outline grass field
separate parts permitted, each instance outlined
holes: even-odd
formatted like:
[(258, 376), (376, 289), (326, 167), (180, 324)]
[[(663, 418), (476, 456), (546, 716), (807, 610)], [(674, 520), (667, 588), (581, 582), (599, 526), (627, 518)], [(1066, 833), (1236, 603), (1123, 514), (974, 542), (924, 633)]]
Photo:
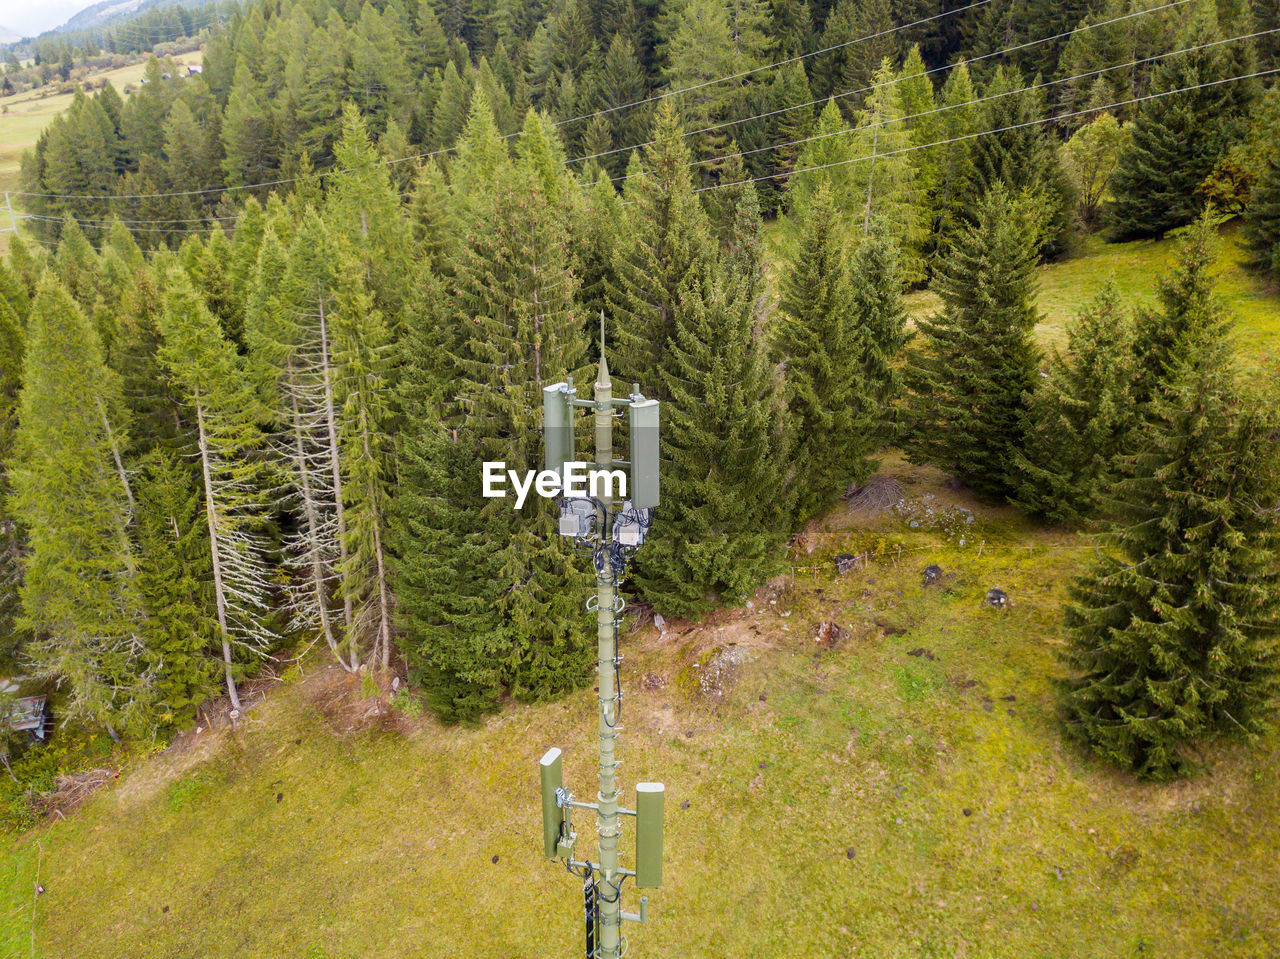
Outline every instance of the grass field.
[[(1151, 240), (1109, 244), (1095, 237), (1089, 239), (1079, 256), (1040, 267), (1038, 305), (1044, 317), (1037, 334), (1046, 347), (1065, 346), (1065, 330), (1092, 296), (1109, 282), (1114, 284), (1125, 302), (1135, 305), (1155, 303), (1156, 279), (1176, 263), (1177, 245), (1173, 240)], [(1236, 222), (1223, 229), (1218, 240), (1216, 275), (1218, 296), (1237, 318), (1240, 355), (1254, 359), (1274, 356), (1280, 341), (1280, 292), (1242, 269), (1243, 254), (1239, 247), (1239, 226)], [(938, 297), (928, 291), (909, 296), (910, 309), (919, 316), (938, 309)]]
[[(650, 627), (624, 639), (623, 783), (655, 778), (667, 782), (667, 887), (650, 895), (650, 925), (627, 927), (635, 958), (708, 959), (730, 956), (811, 959), (1073, 959), (1206, 956), (1274, 959), (1280, 952), (1280, 735), (1255, 745), (1206, 744), (1202, 775), (1177, 785), (1138, 785), (1062, 739), (1051, 696), (1065, 584), (1093, 555), (1088, 538), (1030, 525), (1010, 509), (986, 507), (948, 489), (939, 473), (890, 460), (883, 469), (904, 483), (907, 514), (831, 515), (814, 536), (820, 571), (776, 580), (745, 607), (658, 634)], [(467, 957), (518, 959), (579, 954), (580, 884), (541, 856), (536, 759), (551, 744), (566, 749), (566, 784), (583, 799), (593, 795), (593, 692), (536, 707), (511, 705), (477, 729), (446, 728), (398, 713), (370, 724), (360, 686), (318, 660), (290, 673), (237, 731), (206, 730), (126, 769), (120, 780), (63, 820), (0, 843), (0, 958)], [(1109, 278), (1130, 303), (1148, 302), (1175, 249), (1170, 241), (1088, 246), (1081, 257), (1041, 269), (1042, 342), (1062, 343), (1064, 326)], [(1272, 357), (1280, 340), (1280, 298), (1241, 272), (1232, 229), (1220, 238), (1219, 292), (1238, 317), (1242, 355)], [(835, 553), (869, 551), (872, 563), (840, 577), (830, 567)], [(837, 622), (849, 635), (830, 647), (814, 639), (818, 622)], [(988, 587), (1007, 589), (1012, 605), (1000, 612), (981, 605)], [(924, 588), (920, 570), (936, 561), (946, 571), (942, 585)], [(912, 295), (917, 314), (937, 307), (929, 294)], [(593, 825), (579, 816), (578, 827), (591, 851)]]
[[(1280, 741), (1213, 747), (1201, 777), (1171, 786), (1140, 785), (1106, 768), (1061, 738), (1050, 690), (1064, 582), (1090, 557), (1087, 540), (1030, 527), (1009, 510), (983, 508), (946, 489), (939, 474), (894, 463), (885, 468), (903, 481), (911, 516), (830, 516), (809, 562), (827, 563), (837, 551), (876, 553), (869, 566), (839, 577), (830, 569), (774, 582), (752, 604), (658, 636), (651, 627), (624, 640), (623, 782), (661, 778), (668, 788), (666, 887), (650, 896), (650, 925), (626, 928), (636, 956), (657, 957), (1275, 957), (1280, 923)], [(550, 744), (566, 748), (566, 785), (589, 798), (593, 695), (589, 690), (545, 706), (508, 708), (478, 729), (442, 729), (423, 719), (345, 730), (363, 703), (357, 686), (340, 699), (341, 674), (318, 665), (288, 679), (237, 733), (205, 732), (138, 766), (68, 819), (14, 842), (0, 865), (0, 901), (11, 955), (54, 959), (217, 956), (394, 957), (535, 957), (573, 954), (579, 943), (580, 883), (541, 857), (536, 761)], [(829, 648), (814, 639), (822, 620), (837, 622), (850, 636)], [(1012, 598), (1003, 612), (981, 606), (984, 591), (999, 584)], [(920, 569), (934, 561), (947, 571), (942, 585), (923, 588)], [(32, 894), (37, 867), (45, 895)]]
[[(38, 88), (8, 97), (0, 97), (0, 145), (0, 191), (15, 190), (19, 187), (20, 163), (23, 153), (35, 144), (40, 134), (53, 119), (70, 105), (73, 97), (71, 93), (47, 95), (45, 89)], [(124, 97), (126, 84), (139, 84), (145, 69), (145, 61), (140, 61), (117, 69), (93, 74), (90, 78), (96, 86), (103, 80), (109, 80)], [(199, 50), (182, 54), (178, 59), (181, 63), (200, 63), (203, 53)], [(7, 236), (0, 233), (0, 256), (7, 250)], [(7, 211), (0, 210), (0, 227), (8, 227)]]

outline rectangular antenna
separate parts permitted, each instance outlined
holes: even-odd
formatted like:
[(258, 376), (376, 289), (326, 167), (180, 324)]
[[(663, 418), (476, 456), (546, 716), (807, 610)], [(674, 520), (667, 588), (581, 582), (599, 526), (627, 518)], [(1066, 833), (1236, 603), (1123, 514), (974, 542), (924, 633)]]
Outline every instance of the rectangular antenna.
[(646, 399), (629, 404), (631, 484), (628, 494), (634, 508), (641, 509), (655, 507), (659, 504), (659, 413), (660, 405), (657, 400)]
[(636, 817), (636, 870), (635, 884), (637, 888), (656, 888), (662, 885), (663, 826), (665, 786), (660, 783), (638, 783), (636, 787), (637, 794)]
[(544, 835), (544, 851), (546, 856), (550, 858), (556, 857), (564, 819), (564, 809), (559, 805), (557, 793), (562, 787), (562, 755), (560, 749), (553, 747), (546, 752), (540, 761)]
[(544, 468), (556, 472), (563, 478), (564, 463), (574, 461), (574, 440), (566, 383), (558, 383), (543, 388), (544, 424)]

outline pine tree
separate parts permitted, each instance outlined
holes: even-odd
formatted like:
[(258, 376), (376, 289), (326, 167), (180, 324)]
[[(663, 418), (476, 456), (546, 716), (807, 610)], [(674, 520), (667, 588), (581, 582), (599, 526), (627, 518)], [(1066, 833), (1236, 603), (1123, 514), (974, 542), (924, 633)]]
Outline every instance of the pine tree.
[(362, 263), (348, 252), (339, 283), (333, 329), (336, 402), (340, 405), (339, 466), (344, 478), (346, 557), (341, 571), (344, 597), (350, 601), (355, 613), (347, 636), (352, 670), (366, 660), (386, 670), (390, 664), (391, 636), (391, 604), (385, 543), (388, 519), (389, 448), (387, 396), (391, 380), (389, 362), (390, 334), (385, 321), (361, 281)]
[(194, 424), (196, 453), (201, 475), (202, 533), (209, 541), (212, 560), (213, 586), (226, 685), (233, 709), (240, 710), (233, 649), (259, 656), (272, 643), (266, 620), (268, 587), (261, 532), (264, 503), (259, 485), (261, 469), (253, 454), (262, 444), (253, 392), (236, 351), (184, 271), (171, 265), (164, 276), (165, 308), (159, 320), (164, 341), (159, 354)]
[(1033, 204), (1012, 197), (999, 183), (981, 200), (976, 223), (957, 236), (934, 286), (942, 299), (942, 313), (917, 323), (924, 341), (908, 372), (912, 406), (911, 456), (918, 460), (931, 460), (982, 494), (1003, 498), (1016, 489), (1015, 462), (1021, 443), (1026, 400), (1038, 378), (1038, 356), (1031, 336), (1038, 319), (1034, 304), (1034, 272), (1037, 259), (1038, 233)]
[(866, 99), (856, 127), (849, 139), (852, 152), (861, 161), (850, 165), (850, 189), (858, 204), (856, 209), (857, 233), (865, 239), (874, 229), (891, 237), (900, 250), (900, 270), (905, 284), (914, 284), (924, 279), (923, 246), (928, 234), (926, 201), (919, 184), (917, 158), (910, 153), (911, 137), (902, 120), (904, 112), (898, 98), (898, 91), (893, 72), (886, 62), (874, 76), (876, 87)]
[(145, 658), (151, 679), (151, 710), (160, 725), (184, 730), (192, 724), (196, 710), (216, 684), (216, 661), (208, 652), (215, 646), (218, 628), (207, 586), (211, 573), (208, 540), (203, 537), (199, 519), (200, 496), (188, 467), (169, 454), (155, 451), (143, 460), (138, 487), (138, 517), (135, 538), (138, 548), (137, 587), (146, 617), (141, 627)]
[(736, 603), (750, 594), (771, 571), (793, 514), (792, 496), (786, 481), (789, 440), (783, 391), (768, 361), (767, 346), (757, 318), (758, 291), (744, 271), (725, 268), (690, 273), (682, 284), (680, 304), (661, 365), (662, 393), (668, 398), (663, 411), (663, 504), (636, 565), (636, 582), (646, 600), (660, 611), (677, 615), (697, 615), (716, 603)]
[(139, 611), (134, 560), (127, 532), (131, 502), (117, 469), (118, 449), (105, 411), (119, 409), (118, 384), (102, 360), (96, 333), (72, 298), (54, 282), (46, 281), (33, 303), (29, 318), (12, 485), (11, 511), (29, 537), (21, 593), (25, 624), (34, 637), (27, 650), (40, 677), (65, 683), (69, 694), (68, 712), (105, 724), (112, 733), (142, 718), (136, 714), (145, 699), (143, 668), (136, 655)]
[(1243, 246), (1247, 254), (1246, 265), (1252, 271), (1269, 276), (1273, 280), (1280, 280), (1280, 150), (1269, 160), (1252, 192), (1245, 217)]
[(352, 103), (344, 105), (341, 138), (335, 149), (338, 174), (326, 198), (325, 218), (331, 233), (344, 239), (361, 267), (361, 278), (375, 296), (375, 304), (391, 328), (397, 327), (408, 293), (408, 280), (411, 273), (411, 230), (402, 212), (402, 204), (390, 181), (386, 166), (381, 164), (368, 136), (365, 125)]
[(1195, 330), (1222, 322), (1223, 308), (1213, 295), (1213, 282), (1210, 272), (1215, 262), (1213, 222), (1207, 215), (1183, 241), (1178, 269), (1160, 278), (1157, 287), (1157, 307), (1143, 307), (1137, 311), (1134, 338), (1135, 373), (1133, 383), (1133, 400), (1140, 408), (1151, 402), (1163, 388), (1177, 359), (1186, 350), (1185, 341)]
[[(1152, 92), (1162, 95), (1141, 104), (1133, 123), (1131, 140), (1122, 155), (1112, 182), (1113, 201), (1108, 214), (1117, 236), (1125, 238), (1160, 235), (1172, 228), (1188, 224), (1199, 215), (1202, 201), (1197, 189), (1211, 173), (1219, 157), (1240, 135), (1240, 113), (1232, 83), (1220, 83), (1193, 90), (1189, 88), (1235, 76), (1221, 46), (1216, 46), (1164, 60), (1156, 76)], [(1176, 43), (1181, 47), (1209, 44), (1222, 38), (1211, 4), (1201, 3)]]
[(823, 184), (809, 205), (800, 230), (798, 258), (783, 278), (781, 307), (784, 314), (777, 325), (775, 350), (785, 364), (789, 411), (796, 440), (793, 461), (798, 489), (797, 514), (805, 521), (835, 500), (852, 481), (862, 481), (869, 473), (876, 413), (870, 393), (872, 385), (861, 376), (862, 346), (851, 276), (837, 214), (829, 190)]
[(1027, 409), (1023, 428), (1025, 447), (1015, 458), (1021, 479), (1014, 501), (1022, 508), (1053, 523), (1081, 523), (1098, 517), (1121, 469), (1122, 457), (1133, 452), (1137, 423), (1132, 393), (1134, 376), (1133, 321), (1124, 311), (1117, 288), (1109, 284), (1068, 330), (1067, 354), (1055, 352), (1050, 359), (1046, 377), (1036, 390)]
[(616, 245), (613, 266), (617, 285), (610, 284), (608, 294), (617, 342), (616, 367), (624, 382), (653, 382), (660, 358), (675, 330), (680, 284), (692, 273), (707, 269), (715, 250), (706, 217), (689, 175), (690, 158), (677, 116), (666, 100), (659, 111), (652, 143), (632, 158), (632, 175), (627, 181), (624, 199), (631, 204), (630, 228)]
[[(1143, 448), (1116, 491), (1123, 512), (1112, 536), (1113, 550), (1073, 584), (1066, 619), (1068, 642), (1065, 660), (1072, 676), (1062, 685), (1067, 729), (1101, 756), (1145, 778), (1166, 779), (1190, 768), (1186, 746), (1213, 734), (1253, 735), (1265, 730), (1280, 687), (1280, 534), (1272, 508), (1279, 494), (1273, 415), (1239, 399), (1234, 382), (1227, 318), (1216, 309), (1201, 315), (1186, 331), (1167, 367), (1167, 380), (1147, 408)], [(1203, 244), (1210, 227), (1202, 222), (1187, 249)]]
[[(472, 234), (457, 266), (452, 307), (459, 333), (454, 361), (455, 389), (444, 410), (436, 411), (440, 386), (432, 385), (437, 334), (425, 329), (410, 331), (411, 358), (402, 400), (407, 410), (421, 412), (427, 422), (423, 432), (402, 451), (396, 529), (402, 625), (413, 631), (401, 641), (411, 664), (440, 687), (428, 696), (444, 718), (465, 720), (490, 707), (504, 686), (524, 698), (541, 698), (584, 681), (589, 672), (587, 627), (578, 600), (590, 579), (556, 533), (552, 506), (541, 499), (514, 513), (511, 502), (480, 498), (476, 480), (483, 460), (533, 464), (539, 457), (536, 441), (540, 388), (582, 369), (586, 351), (586, 336), (576, 306), (565, 224), (551, 209), (534, 168), (522, 161), (493, 186), (480, 215), (488, 228)], [(411, 550), (432, 552), (410, 557)]]

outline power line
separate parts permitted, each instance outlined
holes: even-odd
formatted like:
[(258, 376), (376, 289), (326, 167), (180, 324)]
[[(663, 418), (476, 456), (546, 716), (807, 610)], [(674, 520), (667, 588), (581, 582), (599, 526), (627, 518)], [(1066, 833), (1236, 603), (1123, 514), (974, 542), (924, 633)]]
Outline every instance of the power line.
[[(1094, 76), (1179, 55), (1195, 52), (1225, 44), (1280, 32), (1279, 27), (1236, 37), (1209, 42), (1093, 70), (1069, 77), (1039, 83), (994, 94), (964, 103), (950, 104), (914, 114), (889, 118), (858, 127), (848, 127), (838, 130), (692, 162), (687, 166), (694, 167), (718, 163), (729, 159), (748, 156), (823, 139), (879, 128), (891, 124), (926, 117), (951, 110), (971, 108), (984, 103)], [(636, 175), (645, 175), (643, 171), (639, 174), (628, 174), (611, 178), (611, 182), (624, 181)]]
[(822, 49), (799, 55), (737, 73), (705, 81), (685, 87), (557, 122), (557, 126), (608, 114), (616, 111), (647, 104), (673, 96), (677, 96), (720, 83), (749, 76), (762, 71), (797, 62), (859, 43), (885, 36), (983, 6), (993, 0), (978, 0), (965, 6), (946, 11), (909, 23), (885, 29), (869, 35), (840, 43)]
[[(968, 5), (841, 43), (827, 48), (758, 67), (742, 73), (716, 78), (693, 86), (665, 92), (640, 100), (607, 108), (596, 112), (553, 122), (555, 127), (678, 95), (708, 86), (863, 42), (985, 5), (993, 0), (976, 0)], [(11, 195), (36, 198), (72, 200), (136, 200), (208, 195), (286, 185), (303, 181), (302, 177), (290, 177), (257, 183), (148, 194), (91, 195), (85, 194), (68, 195), (19, 191), (11, 191)], [(454, 152), (457, 146), (451, 146), (395, 159), (380, 161), (377, 165), (387, 166), (409, 161), (425, 159)], [(314, 173), (315, 180), (345, 171), (329, 169)], [(520, 135), (519, 131), (502, 136), (503, 141)], [(1178, 4), (1191, 0), (1176, 0)]]
[[(257, 183), (208, 188), (204, 189), (145, 194), (102, 194), (98, 195), (78, 194), (56, 194), (21, 191), (11, 191), (11, 196), (17, 196), (65, 200), (88, 201), (134, 200), (172, 198), (191, 196), (200, 196), (259, 189), (296, 183), (306, 180), (318, 180), (329, 176), (353, 172), (344, 170), (328, 169), (316, 172), (310, 177), (297, 177), (281, 178)], [(1065, 31), (1051, 36), (1024, 42), (984, 54), (963, 63), (975, 63), (993, 57), (1013, 52), (1089, 30), (1097, 29), (1137, 17), (1160, 12), (1186, 4), (1192, 0), (1171, 0), (1159, 6), (1133, 12), (1106, 20), (1081, 26), (1071, 31)], [(786, 60), (756, 68), (747, 72), (752, 73), (826, 52), (889, 33), (953, 14), (965, 11), (992, 1), (990, 0), (980, 0), (967, 6), (951, 10), (938, 15), (898, 27), (891, 30), (883, 31)], [(817, 100), (802, 104), (798, 104), (749, 117), (724, 122), (697, 130), (682, 133), (682, 137), (692, 136), (730, 126), (765, 118), (827, 101)], [(675, 95), (741, 75), (735, 74), (691, 87), (671, 91), (629, 104), (625, 104), (566, 120), (556, 121), (553, 125), (557, 127), (577, 120), (652, 101)], [(455, 152), (458, 147), (452, 146), (426, 152), (388, 160), (377, 161), (373, 166), (389, 166), (414, 160), (424, 159)], [(566, 164), (631, 150), (651, 145), (656, 141), (651, 140), (596, 154), (572, 158), (566, 161)], [(833, 98), (852, 96), (864, 92), (874, 91), (877, 87), (874, 86), (835, 94)], [(947, 66), (934, 68), (912, 76), (929, 76), (943, 70), (954, 69), (959, 63)], [(741, 154), (731, 154), (719, 159), (726, 159), (732, 156), (778, 148), (790, 144), (779, 144), (772, 147), (760, 148), (754, 151), (748, 151)], [(880, 89), (900, 82), (911, 77), (898, 77), (879, 85)], [(1012, 93), (1068, 81), (1079, 77), (1061, 81), (1050, 81)], [(151, 220), (131, 220), (134, 224), (168, 222)], [(503, 141), (520, 135), (519, 131), (502, 136)], [(1277, 32), (1274, 30), (1266, 30), (1248, 36), (1258, 36)], [(194, 222), (215, 218), (192, 218), (186, 222)], [(1123, 66), (1133, 65), (1145, 61), (1134, 61)], [(1063, 119), (1076, 114), (1069, 114), (1057, 119)], [(626, 177), (613, 178), (615, 182)], [(734, 182), (756, 182), (759, 178), (755, 180)], [(969, 105), (984, 101), (971, 101)], [(807, 141), (799, 140), (793, 142), (798, 143)], [(1123, 67), (1116, 67), (1108, 69), (1119, 69)], [(1158, 59), (1158, 56), (1147, 59)], [(170, 232), (168, 231), (151, 231), (155, 232)], [(879, 154), (883, 156), (892, 154)], [(209, 230), (202, 232), (213, 232)]]
[(876, 153), (814, 166), (706, 186), (696, 189), (695, 194), (750, 183), (779, 179), (802, 173), (812, 172), (869, 160), (875, 160), (970, 140), (983, 136), (1020, 129), (1039, 124), (1063, 120), (1177, 94), (1190, 92), (1227, 83), (1257, 78), (1280, 73), (1280, 67), (1245, 74), (1133, 98), (1095, 107), (1090, 107), (1058, 115), (1054, 115), (925, 144), (915, 145), (884, 153)]
[[(928, 77), (940, 72), (954, 69), (963, 64), (967, 65), (1066, 37), (1107, 26), (1136, 17), (1159, 12), (1188, 3), (1192, 0), (1172, 0), (1160, 6), (1141, 10), (1107, 20), (1081, 26), (1069, 31), (999, 49), (968, 60), (929, 69), (920, 74), (895, 78), (878, 87), (893, 85), (918, 76)], [(791, 105), (752, 116), (718, 123), (683, 133), (684, 137), (694, 136), (761, 119), (765, 119), (796, 110), (823, 104), (830, 99), (840, 99), (877, 90), (877, 85), (842, 92), (828, 97)], [(651, 145), (653, 140), (570, 159), (570, 163), (603, 157)]]

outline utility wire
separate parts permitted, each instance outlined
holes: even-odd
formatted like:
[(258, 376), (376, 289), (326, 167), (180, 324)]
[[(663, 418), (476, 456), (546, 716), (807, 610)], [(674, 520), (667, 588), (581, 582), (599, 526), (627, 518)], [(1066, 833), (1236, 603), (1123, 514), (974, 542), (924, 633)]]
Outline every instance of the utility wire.
[[(926, 117), (952, 110), (969, 108), (998, 99), (1022, 94), (1052, 86), (1071, 82), (1183, 54), (1191, 53), (1225, 44), (1280, 32), (1279, 27), (1226, 39), (1209, 42), (1093, 70), (1069, 77), (1039, 83), (990, 95), (964, 103), (950, 104), (914, 114), (887, 118), (864, 126), (850, 127), (784, 142), (691, 162), (687, 166), (694, 167), (719, 163), (728, 159), (744, 157), (837, 136), (846, 135), (879, 128), (887, 125)], [(637, 174), (626, 174), (611, 178), (611, 182), (625, 181), (633, 176), (646, 175), (644, 170)]]
[[(644, 99), (617, 105), (587, 114), (553, 122), (556, 127), (675, 96), (718, 83), (737, 78), (873, 39), (982, 6), (994, 0), (976, 0), (968, 5), (841, 43), (833, 46), (751, 69), (745, 72), (712, 79), (692, 86), (663, 92)], [(93, 195), (83, 194), (57, 194), (10, 190), (11, 195), (47, 199), (80, 200), (135, 200), (207, 195), (257, 189), (300, 182), (305, 178), (292, 176), (258, 183), (148, 194)], [(426, 159), (456, 151), (456, 145), (389, 160), (379, 161), (378, 166), (388, 166), (404, 162)], [(312, 178), (317, 179), (346, 172), (330, 169), (316, 172)], [(502, 136), (503, 141), (520, 135), (518, 131)], [(1183, 4), (1191, 0), (1175, 0)]]
[[(1073, 30), (999, 49), (968, 60), (929, 69), (920, 74), (898, 77), (884, 83), (842, 92), (830, 96), (780, 108), (744, 118), (720, 122), (706, 127), (682, 133), (683, 137), (690, 137), (761, 119), (765, 119), (796, 110), (824, 104), (829, 100), (849, 97), (899, 83), (920, 76), (928, 76), (978, 62), (1070, 36), (1107, 26), (1136, 17), (1163, 11), (1192, 1), (1188, 0), (1173, 0), (1163, 5), (1133, 12), (1107, 20), (1080, 26)], [(573, 158), (566, 162), (572, 163), (612, 155), (651, 145), (656, 141), (649, 141)]]
[[(310, 178), (298, 177), (284, 178), (257, 183), (184, 191), (173, 191), (164, 193), (121, 195), (54, 194), (19, 191), (10, 191), (10, 195), (51, 199), (97, 201), (154, 199), (206, 195), (264, 188), (299, 182), (309, 179), (316, 180), (329, 176), (349, 172), (343, 170), (329, 169), (316, 172)], [(1070, 36), (1078, 32), (1096, 29), (1144, 15), (1156, 13), (1186, 4), (1192, 0), (1172, 0), (1159, 6), (1133, 12), (1107, 20), (1081, 26), (1071, 31), (1066, 31), (1047, 37), (1021, 43), (997, 50), (963, 62), (974, 63), (993, 57)], [(802, 104), (798, 104), (753, 116), (725, 122), (700, 129), (682, 133), (682, 137), (692, 136), (730, 126), (766, 118), (804, 107), (826, 102), (826, 100), (817, 100)], [(372, 166), (389, 166), (404, 162), (428, 158), (456, 151), (456, 145), (427, 152), (389, 160), (379, 161)], [(807, 54), (761, 67), (749, 72), (754, 72), (823, 53), (844, 46), (881, 36), (890, 31), (880, 32)], [(593, 116), (641, 103), (679, 94), (695, 88), (691, 87), (668, 92), (654, 97), (598, 112), (567, 120), (558, 121), (553, 125), (558, 126), (586, 117)], [(565, 163), (571, 163), (635, 149), (650, 145), (657, 141), (651, 140), (604, 152), (569, 159)], [(862, 92), (868, 92), (878, 88), (874, 86), (835, 94), (832, 98), (852, 96)], [(954, 64), (947, 66), (934, 68), (912, 76), (928, 76), (943, 70), (952, 69), (960, 64)], [(936, 16), (947, 15), (964, 11), (991, 1), (992, 0), (979, 0), (979, 2)], [(775, 178), (799, 171), (785, 171), (780, 174), (775, 174), (764, 177), (758, 177), (751, 180), (734, 182), (758, 182), (762, 179)], [(1064, 81), (1051, 81), (1009, 93), (1015, 93), (1050, 85), (1057, 82), (1068, 82)], [(899, 77), (878, 86), (881, 88), (901, 82), (909, 77)], [(738, 155), (746, 155), (750, 152), (762, 152), (763, 150), (779, 148), (790, 144), (779, 144), (772, 147), (761, 148), (754, 151), (748, 151)], [(936, 18), (937, 16), (895, 28), (900, 30)], [(163, 221), (133, 220), (128, 222), (137, 224), (148, 223), (169, 222)], [(211, 219), (197, 217), (187, 220), (173, 222), (198, 222)], [(731, 78), (739, 75), (734, 75), (698, 85), (699, 87)], [(1276, 32), (1276, 30), (1266, 30), (1248, 36), (1258, 36)], [(505, 140), (519, 135), (519, 131), (505, 135), (501, 138)], [(1054, 119), (1063, 119), (1077, 114), (1069, 114)], [(1133, 65), (1144, 61), (1135, 61), (1124, 66)], [(615, 182), (620, 179), (626, 179), (626, 175), (618, 178), (613, 178)], [(731, 154), (719, 159), (726, 159), (736, 154)], [(211, 230), (187, 232), (213, 232)], [(882, 157), (894, 154), (877, 154)], [(971, 101), (969, 105), (983, 101)], [(919, 147), (930, 146), (939, 144), (930, 144)], [(170, 232), (168, 231), (149, 231), (153, 232)], [(802, 140), (794, 143), (806, 142)], [(937, 110), (948, 109), (944, 107)], [(62, 219), (59, 217), (51, 219)], [(983, 98), (990, 99), (995, 97)]]
[[(1280, 67), (1268, 69), (1132, 98), (1098, 106), (1085, 108), (1060, 115), (1053, 115), (933, 142), (915, 145), (883, 153), (875, 153), (824, 164), (706, 186), (693, 191), (700, 193), (751, 183), (782, 179), (799, 174), (818, 171), (865, 161), (871, 161), (976, 139), (981, 137), (1090, 114), (1174, 95), (1222, 85), (1228, 83), (1280, 74)], [(138, 232), (156, 232), (213, 233), (214, 229), (200, 230), (142, 230)]]
[(802, 173), (812, 172), (869, 160), (875, 160), (970, 140), (983, 136), (1006, 132), (1045, 123), (1054, 122), (1183, 93), (1191, 92), (1228, 83), (1268, 76), (1280, 73), (1278, 67), (1128, 99), (1100, 106), (1086, 108), (1059, 115), (1054, 115), (934, 142), (907, 147), (884, 153), (877, 153), (828, 163), (707, 186), (694, 190), (699, 193), (751, 183), (780, 179)]
[(965, 6), (942, 12), (919, 20), (885, 29), (869, 35), (851, 40), (730, 75), (712, 79), (688, 86), (568, 119), (558, 121), (557, 125), (567, 124), (658, 101), (668, 97), (681, 95), (720, 83), (742, 78), (756, 73), (797, 62), (863, 42), (895, 33), (983, 6), (993, 0), (977, 0)]

